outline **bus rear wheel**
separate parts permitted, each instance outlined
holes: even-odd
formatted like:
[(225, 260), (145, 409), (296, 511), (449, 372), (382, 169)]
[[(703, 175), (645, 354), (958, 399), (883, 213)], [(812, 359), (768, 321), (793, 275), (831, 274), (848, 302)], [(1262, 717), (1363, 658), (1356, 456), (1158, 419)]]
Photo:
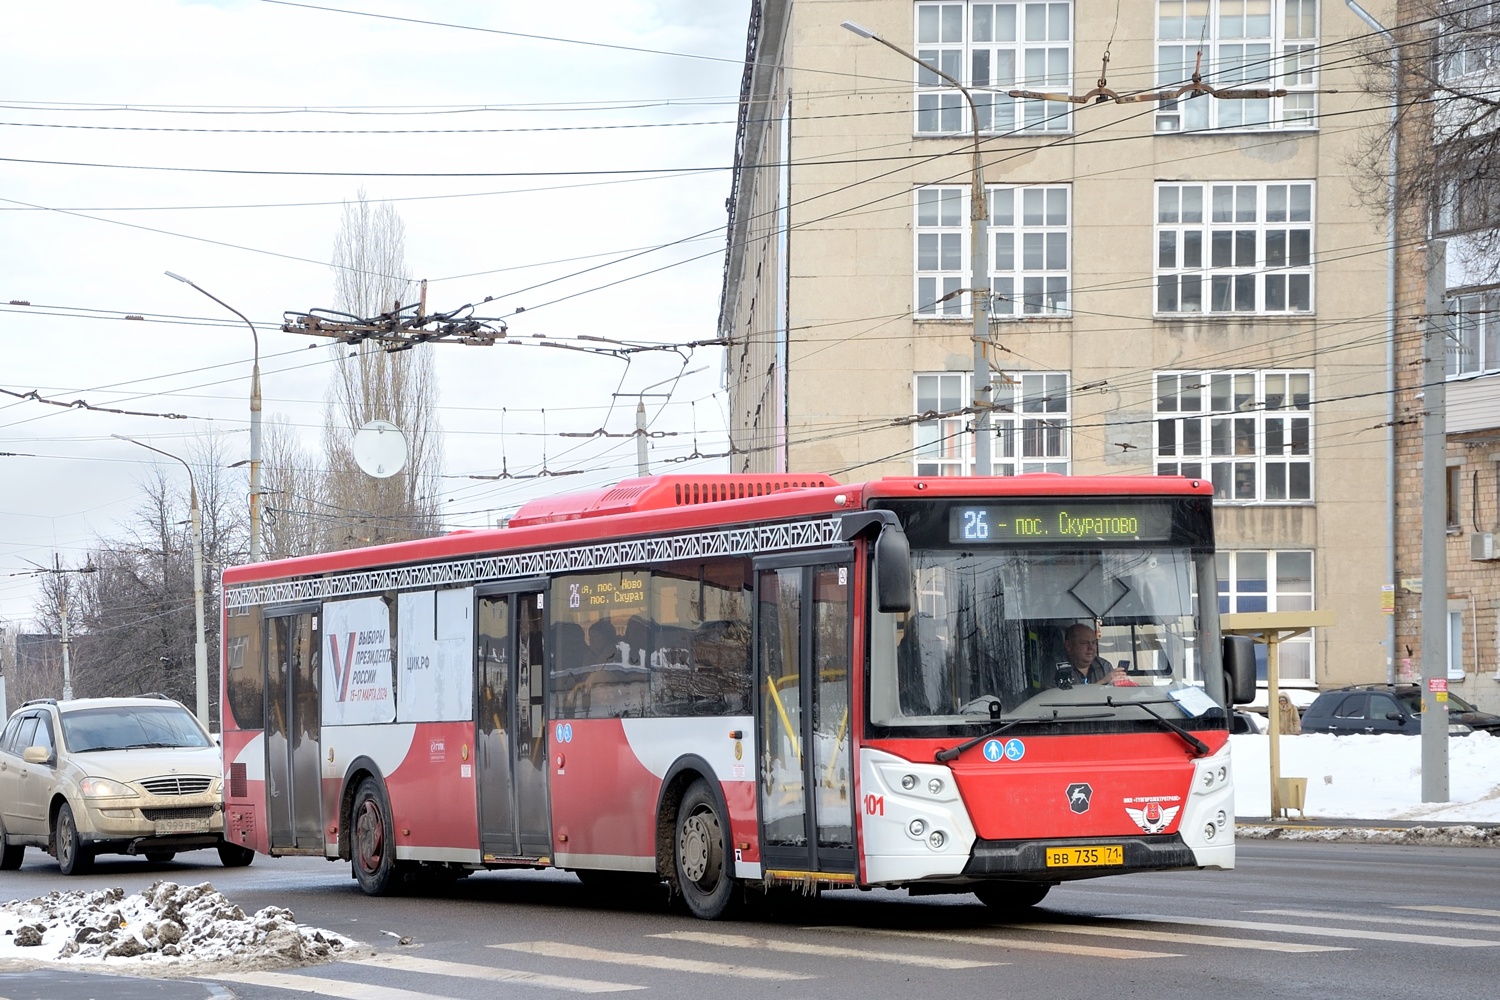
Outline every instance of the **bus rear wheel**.
[(358, 785), (351, 811), (351, 862), (353, 874), (361, 889), (368, 895), (379, 896), (391, 894), (398, 884), (393, 825), (389, 806), (380, 781), (367, 777)]
[(726, 844), (727, 823), (707, 782), (699, 778), (689, 786), (679, 805), (674, 843), (675, 868), (679, 890), (689, 911), (700, 919), (715, 920), (729, 915), (735, 895), (735, 882), (728, 868)]
[(1049, 892), (1051, 885), (1043, 883), (997, 881), (981, 883), (973, 889), (974, 894), (989, 908), (1001, 913), (1018, 913), (1040, 903)]

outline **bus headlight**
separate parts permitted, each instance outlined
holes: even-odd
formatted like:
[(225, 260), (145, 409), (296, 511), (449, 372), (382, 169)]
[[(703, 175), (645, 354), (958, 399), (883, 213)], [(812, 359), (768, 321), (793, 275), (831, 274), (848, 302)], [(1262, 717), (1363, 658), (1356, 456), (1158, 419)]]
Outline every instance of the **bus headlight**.
[(910, 835), (916, 838), (923, 837), (927, 829), (925, 821), (919, 818), (910, 821), (908, 827), (908, 831)]
[(1214, 839), (1218, 828), (1212, 823), (1210, 823), (1205, 826), (1204, 833), (1205, 840), (1210, 841)]
[(927, 788), (930, 794), (934, 795), (938, 795), (942, 792), (944, 785), (941, 779), (935, 777), (929, 780)]
[(911, 774), (905, 774), (901, 779), (901, 785), (903, 789), (909, 791), (915, 788), (917, 781), (916, 775)]
[(934, 830), (930, 835), (928, 839), (929, 846), (935, 850), (941, 850), (946, 842), (946, 836), (944, 832), (940, 830)]
[(1215, 826), (1222, 828), (1227, 822), (1227, 813), (1222, 809), (1217, 812), (1215, 819)]

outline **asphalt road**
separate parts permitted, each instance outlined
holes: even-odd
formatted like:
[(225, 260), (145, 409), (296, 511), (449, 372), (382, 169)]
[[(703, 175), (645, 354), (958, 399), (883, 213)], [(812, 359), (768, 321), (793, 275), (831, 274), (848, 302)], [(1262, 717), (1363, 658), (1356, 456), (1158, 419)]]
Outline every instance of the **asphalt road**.
[(1000, 922), (971, 896), (909, 898), (903, 893), (845, 891), (783, 905), (734, 922), (704, 923), (680, 914), (654, 894), (612, 899), (586, 889), (564, 873), (493, 873), (471, 877), (436, 896), (370, 899), (357, 892), (345, 866), (314, 859), (258, 859), (250, 869), (220, 869), (212, 852), (189, 853), (166, 865), (103, 857), (92, 875), (63, 880), (52, 861), (30, 852), (21, 871), (4, 873), (0, 898), (27, 898), (59, 888), (143, 888), (161, 877), (182, 883), (209, 881), (249, 912), (269, 904), (290, 907), (301, 923), (330, 929), (372, 945), (372, 958), (286, 971), (161, 983), (84, 977), (58, 971), (0, 975), (0, 999), (195, 1000), (200, 997), (280, 1000), (308, 993), (371, 1000), (513, 997), (546, 1000), (582, 993), (649, 993), (662, 1000), (720, 995), (785, 1000), (917, 1000), (939, 995), (984, 998), (1272, 998), (1477, 998), (1493, 996), (1500, 963), (1500, 849), (1241, 841), (1235, 872), (1127, 876), (1063, 885), (1020, 922)]

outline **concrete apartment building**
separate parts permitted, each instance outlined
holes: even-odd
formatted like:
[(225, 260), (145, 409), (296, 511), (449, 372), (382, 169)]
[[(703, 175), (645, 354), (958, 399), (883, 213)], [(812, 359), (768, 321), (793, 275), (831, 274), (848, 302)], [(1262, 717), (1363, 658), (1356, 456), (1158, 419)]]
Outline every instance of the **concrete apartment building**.
[[(1389, 122), (1387, 96), (1369, 93), (1357, 53), (1372, 31), (1340, 0), (1054, 0), (1002, 3), (961, 0), (758, 0), (751, 13), (722, 309), (735, 471), (823, 471), (849, 482), (884, 475), (973, 475), (975, 360), (970, 295), (969, 203), (974, 136), (964, 95), (885, 45), (840, 27), (847, 19), (963, 81), (975, 98), (987, 205), (995, 473), (1180, 474), (1210, 478), (1217, 485), (1222, 607), (1230, 611), (1329, 609), (1338, 624), (1282, 646), (1280, 685), (1295, 690), (1388, 679), (1395, 616), (1382, 612), (1383, 585), (1392, 582), (1391, 237), (1387, 222), (1360, 200), (1360, 138)], [(1011, 90), (1083, 95), (1101, 80), (1119, 95), (1176, 87), (1190, 78), (1201, 50), (1203, 81), (1218, 89), (1286, 88), (1286, 97), (1073, 104), (1012, 98)], [(1389, 21), (1394, 4), (1376, 1), (1369, 12)]]

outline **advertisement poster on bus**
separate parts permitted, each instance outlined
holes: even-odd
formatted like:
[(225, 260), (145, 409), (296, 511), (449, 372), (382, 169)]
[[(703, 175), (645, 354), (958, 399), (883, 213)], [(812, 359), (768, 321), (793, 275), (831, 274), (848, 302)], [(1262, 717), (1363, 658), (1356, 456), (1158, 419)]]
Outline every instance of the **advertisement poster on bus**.
[(402, 626), (398, 640), (398, 720), (404, 722), (462, 721), (473, 717), (473, 637), (472, 612), (474, 600), (472, 588), (464, 588), (399, 594), (399, 616)]
[(322, 675), (322, 725), (327, 726), (392, 722), (395, 718), (395, 700), (393, 696), (390, 608), (382, 598), (372, 597), (324, 604), (324, 642)]

